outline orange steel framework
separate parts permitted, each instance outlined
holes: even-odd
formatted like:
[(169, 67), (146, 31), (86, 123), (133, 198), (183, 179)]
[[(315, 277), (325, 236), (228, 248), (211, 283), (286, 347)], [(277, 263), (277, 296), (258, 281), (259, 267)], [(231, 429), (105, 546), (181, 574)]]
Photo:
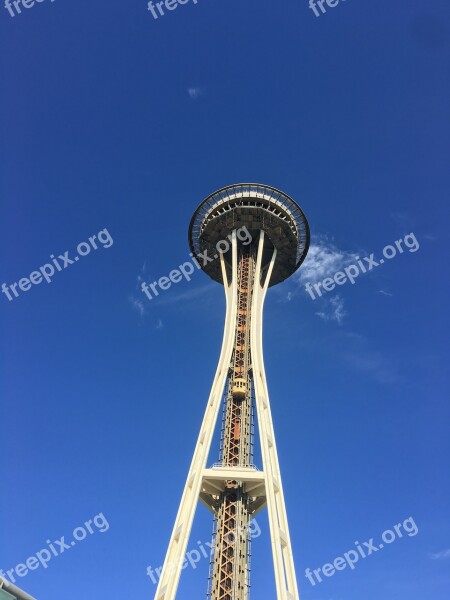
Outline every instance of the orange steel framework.
[[(247, 248), (240, 253), (238, 268), (238, 306), (234, 348), (231, 364), (222, 444), (221, 463), (225, 466), (250, 466), (251, 405), (252, 401), (251, 390), (250, 315), (254, 268), (254, 258)], [(250, 542), (247, 533), (251, 514), (249, 510), (249, 499), (242, 485), (235, 480), (227, 480), (216, 510), (215, 549), (213, 575), (209, 595), (218, 600), (227, 600), (245, 598), (249, 585), (249, 577), (248, 558)]]

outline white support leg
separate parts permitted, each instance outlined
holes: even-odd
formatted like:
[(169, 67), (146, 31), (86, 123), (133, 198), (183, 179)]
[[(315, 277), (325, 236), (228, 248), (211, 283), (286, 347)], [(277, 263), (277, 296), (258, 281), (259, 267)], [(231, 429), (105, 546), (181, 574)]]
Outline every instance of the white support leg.
[(237, 245), (236, 230), (232, 234), (232, 259), (233, 269), (231, 282), (228, 282), (223, 255), (220, 256), (226, 299), (226, 315), (223, 341), (218, 365), (191, 465), (173, 530), (160, 579), (155, 596), (155, 600), (175, 600), (185, 554), (201, 489), (203, 474), (208, 457), (225, 385), (233, 349), (235, 325), (237, 310)]
[(251, 349), (257, 413), (264, 472), (266, 481), (266, 493), (275, 575), (277, 595), (277, 600), (299, 600), (293, 557), (281, 478), (265, 373), (262, 346), (262, 317), (264, 301), (276, 257), (275, 249), (264, 283), (260, 282), (262, 254), (264, 243), (264, 233), (261, 231), (258, 251), (252, 307), (251, 342)]

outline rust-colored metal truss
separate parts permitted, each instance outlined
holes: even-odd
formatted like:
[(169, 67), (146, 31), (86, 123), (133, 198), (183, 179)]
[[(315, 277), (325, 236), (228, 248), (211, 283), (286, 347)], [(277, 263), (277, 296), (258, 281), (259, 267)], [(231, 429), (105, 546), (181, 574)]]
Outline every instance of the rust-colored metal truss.
[[(252, 395), (250, 337), (250, 316), (255, 262), (253, 254), (249, 249), (241, 248), (238, 260), (238, 306), (236, 322), (234, 348), (229, 370), (220, 462), (225, 466), (249, 466), (251, 461)], [(211, 600), (244, 600), (248, 597), (249, 577), (249, 542), (247, 533), (250, 516), (248, 495), (237, 481), (227, 480), (219, 501), (215, 516), (215, 546), (214, 563), (210, 593)]]

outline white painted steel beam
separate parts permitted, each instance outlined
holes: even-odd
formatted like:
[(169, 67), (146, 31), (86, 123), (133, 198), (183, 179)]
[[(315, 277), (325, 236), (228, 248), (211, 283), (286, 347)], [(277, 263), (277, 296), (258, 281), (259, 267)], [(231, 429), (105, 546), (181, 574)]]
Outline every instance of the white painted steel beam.
[(164, 563), (156, 593), (155, 600), (175, 600), (185, 554), (201, 489), (202, 478), (209, 453), (225, 385), (233, 349), (235, 327), (237, 308), (237, 245), (236, 230), (232, 234), (232, 255), (233, 269), (231, 282), (228, 282), (223, 255), (220, 256), (226, 299), (226, 314), (223, 341), (219, 361), (193, 457)]

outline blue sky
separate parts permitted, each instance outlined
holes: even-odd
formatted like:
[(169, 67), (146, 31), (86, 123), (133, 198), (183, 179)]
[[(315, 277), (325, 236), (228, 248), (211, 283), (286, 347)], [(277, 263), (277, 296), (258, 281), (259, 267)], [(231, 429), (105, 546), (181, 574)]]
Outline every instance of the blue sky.
[[(187, 228), (196, 204), (217, 188), (240, 181), (260, 181), (284, 190), (304, 208), (312, 231), (312, 250), (306, 266), (288, 281), (270, 290), (266, 305), (264, 338), (267, 374), (302, 600), (397, 600), (448, 599), (450, 587), (450, 524), (448, 518), (448, 289), (449, 92), (450, 10), (446, 0), (346, 0), (317, 19), (304, 0), (198, 0), (154, 21), (144, 2), (47, 0), (13, 17), (1, 8), (0, 284), (17, 282), (46, 263), (106, 228), (113, 240), (11, 301), (1, 293), (1, 432), (0, 569), (9, 570), (46, 547), (46, 540), (71, 539), (72, 530), (102, 512), (109, 525), (17, 581), (40, 600), (111, 598), (152, 598), (155, 589), (145, 569), (162, 563), (219, 354), (224, 312), (223, 289), (199, 272), (149, 303), (138, 287), (140, 277), (152, 282), (188, 259)], [(303, 289), (307, 279), (332, 275), (355, 256), (369, 256), (413, 231), (420, 245), (314, 302)], [(332, 561), (359, 542), (374, 538), (411, 516), (419, 530), (313, 587), (303, 573)], [(261, 536), (254, 542), (252, 599), (275, 598), (267, 517), (260, 515)], [(182, 600), (205, 597), (208, 564), (184, 571), (178, 597)], [(191, 542), (210, 540), (211, 518), (200, 505)]]

